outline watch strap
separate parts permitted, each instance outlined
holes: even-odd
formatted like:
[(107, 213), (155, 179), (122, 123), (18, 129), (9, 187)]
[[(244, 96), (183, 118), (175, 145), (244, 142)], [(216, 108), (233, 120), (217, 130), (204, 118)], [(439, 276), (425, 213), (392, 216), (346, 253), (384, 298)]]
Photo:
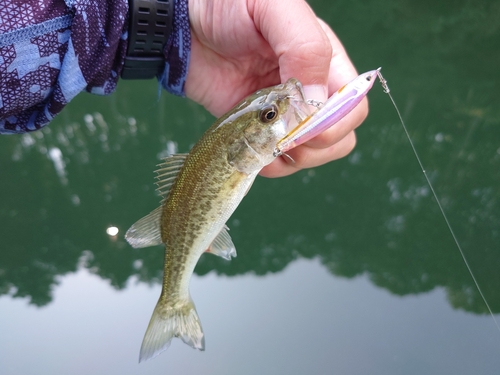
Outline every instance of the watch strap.
[(162, 73), (165, 65), (165, 61), (163, 49), (172, 31), (174, 7), (174, 0), (129, 0), (129, 27), (127, 52), (122, 70), (121, 77), (125, 79), (148, 79), (153, 78)]

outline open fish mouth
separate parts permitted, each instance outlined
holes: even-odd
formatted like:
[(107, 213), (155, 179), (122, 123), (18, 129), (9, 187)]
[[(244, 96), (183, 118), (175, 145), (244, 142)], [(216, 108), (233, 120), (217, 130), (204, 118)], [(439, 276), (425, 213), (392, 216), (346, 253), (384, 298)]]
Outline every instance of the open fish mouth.
[[(273, 155), (278, 156), (293, 148), (302, 144), (315, 137), (339, 121), (355, 108), (367, 94), (372, 87), (381, 68), (375, 70), (369, 71), (360, 75), (337, 90), (325, 103), (320, 103), (313, 100), (309, 101), (305, 99), (302, 91), (302, 103), (298, 100), (291, 100), (291, 104), (296, 106), (296, 111), (299, 115), (295, 121), (290, 121), (288, 127), (286, 136), (278, 142), (274, 151)], [(316, 110), (301, 111), (304, 105), (310, 107), (311, 104), (317, 107)]]
[(311, 117), (312, 113), (314, 112), (306, 99), (302, 84), (296, 78), (292, 78), (282, 85), (288, 94), (280, 99), (289, 101), (289, 107), (287, 112), (284, 116), (284, 119), (287, 125), (285, 130), (287, 135)]

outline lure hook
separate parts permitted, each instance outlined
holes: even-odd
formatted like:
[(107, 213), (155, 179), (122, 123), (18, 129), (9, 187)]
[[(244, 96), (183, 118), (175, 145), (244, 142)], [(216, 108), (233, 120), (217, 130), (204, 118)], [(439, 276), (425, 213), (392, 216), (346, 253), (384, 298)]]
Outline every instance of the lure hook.
[(320, 108), (324, 104), (323, 102), (312, 99), (308, 99), (307, 101), (306, 99), (306, 103), (309, 105), (311, 105), (317, 108)]

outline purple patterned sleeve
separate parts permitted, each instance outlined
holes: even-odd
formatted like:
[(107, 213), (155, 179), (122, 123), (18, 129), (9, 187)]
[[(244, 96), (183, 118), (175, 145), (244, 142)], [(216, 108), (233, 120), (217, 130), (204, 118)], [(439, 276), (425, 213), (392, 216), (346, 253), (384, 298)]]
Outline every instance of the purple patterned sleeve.
[[(85, 90), (95, 94), (105, 95), (114, 91), (122, 68), (127, 46), (128, 16), (128, 0), (45, 0), (27, 2), (23, 0), (0, 0), (0, 134), (21, 133), (37, 130), (49, 123), (77, 93)], [(183, 96), (190, 50), (190, 34), (186, 0), (176, 0), (176, 6), (173, 32), (165, 48), (166, 67), (160, 81), (167, 91)]]
[(112, 92), (116, 86), (120, 65), (126, 46), (124, 38), (127, 23), (128, 9), (127, 0), (119, 0), (111, 2), (104, 0), (45, 0), (38, 2), (27, 2), (23, 0), (2, 0), (0, 7), (0, 19), (10, 21), (0, 23), (0, 133), (22, 133), (39, 129), (51, 121), (73, 97), (83, 90), (98, 94), (106, 94)]
[(166, 44), (164, 50), (164, 54), (166, 62), (165, 69), (159, 80), (163, 87), (170, 93), (181, 96), (185, 96), (184, 87), (190, 58), (191, 38), (188, 9), (188, 0), (176, 0), (175, 2), (172, 34)]

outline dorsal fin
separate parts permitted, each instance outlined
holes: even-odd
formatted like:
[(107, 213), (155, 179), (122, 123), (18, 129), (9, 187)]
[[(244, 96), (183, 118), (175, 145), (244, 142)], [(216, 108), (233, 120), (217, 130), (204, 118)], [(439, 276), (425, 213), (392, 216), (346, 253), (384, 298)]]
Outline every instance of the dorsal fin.
[(175, 154), (170, 156), (163, 159), (163, 163), (158, 165), (159, 169), (155, 171), (157, 174), (156, 179), (158, 180), (156, 183), (157, 187), (157, 191), (162, 198), (162, 202), (166, 199), (173, 183), (175, 180), (179, 171), (183, 165), (186, 158), (189, 154)]
[(213, 241), (207, 251), (208, 252), (221, 257), (227, 260), (231, 260), (231, 257), (236, 257), (236, 250), (234, 245), (228, 232), (229, 228), (225, 225), (221, 230), (217, 236)]
[(128, 230), (125, 235), (125, 238), (130, 245), (135, 248), (140, 248), (158, 245), (162, 243), (161, 237), (160, 224), (162, 209), (162, 205), (149, 214), (135, 222)]

